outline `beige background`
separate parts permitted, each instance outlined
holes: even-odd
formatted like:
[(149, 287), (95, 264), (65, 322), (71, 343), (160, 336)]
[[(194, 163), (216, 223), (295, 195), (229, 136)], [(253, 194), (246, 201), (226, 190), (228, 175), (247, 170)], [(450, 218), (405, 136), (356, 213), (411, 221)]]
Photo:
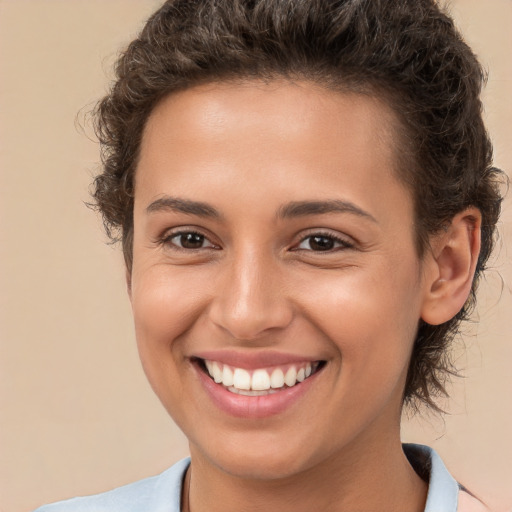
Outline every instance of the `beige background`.
[[(0, 471), (0, 512), (26, 512), (40, 504), (75, 495), (95, 493), (160, 471), (187, 453), (186, 442), (151, 392), (138, 363), (119, 250), (106, 245), (98, 217), (83, 205), (92, 173), (97, 169), (98, 145), (74, 126), (75, 116), (82, 108), (81, 118), (104, 91), (116, 53), (132, 37), (159, 2), (153, 0), (0, 0)], [(466, 327), (467, 334), (457, 347), (458, 361), (467, 376), (452, 387), (451, 413), (442, 420), (430, 417), (405, 422), (403, 439), (427, 443), (437, 448), (456, 477), (500, 510), (512, 508), (512, 327), (510, 321), (512, 310), (512, 203), (508, 197), (501, 225), (502, 240), (500, 250), (482, 287), (479, 323)], [(496, 164), (510, 172), (512, 165), (512, 65), (512, 0), (453, 0), (452, 11), (471, 45), (491, 72), (485, 97), (486, 117), (495, 145)]]

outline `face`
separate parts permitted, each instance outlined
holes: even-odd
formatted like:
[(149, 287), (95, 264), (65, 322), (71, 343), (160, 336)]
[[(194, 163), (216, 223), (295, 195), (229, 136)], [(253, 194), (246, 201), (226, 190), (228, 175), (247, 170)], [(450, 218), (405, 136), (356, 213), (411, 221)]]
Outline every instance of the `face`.
[(158, 397), (189, 439), (193, 456), (232, 474), (261, 478), (287, 476), (372, 446), (398, 434), (402, 392), (425, 289), (414, 243), (412, 196), (395, 177), (393, 129), (397, 122), (387, 106), (375, 98), (329, 91), (307, 83), (270, 83), (248, 82), (244, 84), (209, 84), (171, 95), (155, 108), (145, 129), (136, 176), (134, 218), (134, 255), (130, 292), (140, 355), (146, 374)]

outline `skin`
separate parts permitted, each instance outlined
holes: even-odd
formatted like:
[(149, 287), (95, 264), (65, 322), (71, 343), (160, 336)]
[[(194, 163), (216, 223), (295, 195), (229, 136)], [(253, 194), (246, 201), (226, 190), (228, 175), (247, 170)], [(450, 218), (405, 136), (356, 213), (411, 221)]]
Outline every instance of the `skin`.
[[(415, 250), (412, 195), (395, 177), (394, 113), (376, 98), (328, 91), (310, 83), (271, 82), (202, 85), (167, 97), (153, 111), (145, 129), (136, 176), (134, 216), (134, 260), (128, 280), (140, 356), (148, 379), (162, 403), (189, 439), (192, 462), (187, 478), (191, 511), (272, 510), (352, 510), (424, 510), (427, 487), (408, 463), (400, 446), (400, 415), (407, 368), (419, 318), (438, 323), (461, 307), (468, 293), (478, 247), (478, 212), (464, 212), (447, 232), (432, 244), (433, 250), (421, 262)], [(281, 352), (327, 362), (305, 393), (283, 412), (262, 418), (233, 417), (218, 408), (207, 395), (191, 357), (205, 350), (226, 350), (238, 353)], [(283, 206), (299, 201), (342, 201), (352, 206), (342, 210), (282, 217)], [(203, 203), (217, 212), (217, 216), (179, 211), (169, 206), (168, 197)], [(179, 248), (183, 231), (201, 234), (199, 248)], [(319, 233), (327, 244), (340, 240), (324, 252), (310, 242)]]

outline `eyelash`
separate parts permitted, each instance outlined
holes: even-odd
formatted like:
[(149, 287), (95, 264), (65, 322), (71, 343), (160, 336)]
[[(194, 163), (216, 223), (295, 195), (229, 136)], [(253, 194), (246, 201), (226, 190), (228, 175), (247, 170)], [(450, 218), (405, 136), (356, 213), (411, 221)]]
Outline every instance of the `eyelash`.
[[(209, 240), (209, 238), (199, 231), (192, 229), (186, 229), (173, 232), (166, 232), (158, 241), (159, 245), (166, 246), (171, 246), (174, 250), (185, 251), (185, 252), (194, 251), (205, 249), (218, 249), (219, 247)], [(212, 246), (205, 247), (195, 248), (196, 249), (181, 247), (171, 241), (176, 238), (184, 236), (186, 235), (195, 235), (201, 237), (204, 241), (208, 241)]]
[[(346, 239), (337, 236), (327, 232), (317, 231), (319, 232), (313, 232), (302, 238), (299, 243), (297, 248), (293, 249), (295, 251), (305, 250), (308, 252), (322, 253), (323, 252), (327, 253), (331, 253), (346, 249), (350, 249), (354, 248), (354, 244)], [(309, 239), (312, 239), (316, 237), (328, 239), (335, 244), (339, 244), (339, 246), (334, 248), (323, 251), (314, 251), (310, 249), (301, 249), (300, 245)]]
[[(166, 232), (158, 241), (159, 245), (166, 246), (171, 246), (173, 250), (183, 251), (188, 252), (193, 251), (197, 251), (205, 249), (214, 249), (218, 250), (219, 246), (210, 241), (208, 237), (199, 231), (192, 229), (186, 229), (173, 232)], [(339, 237), (327, 232), (317, 231), (319, 232), (313, 232), (303, 237), (295, 247), (290, 250), (295, 251), (302, 251), (318, 253), (326, 253), (330, 254), (341, 250), (354, 248), (354, 244), (343, 238)], [(195, 235), (202, 238), (203, 242), (208, 241), (211, 245), (206, 247), (190, 248), (181, 247), (175, 243), (172, 242), (173, 239), (185, 235)], [(338, 243), (338, 247), (334, 247), (323, 250), (313, 251), (315, 250), (302, 248), (300, 246), (309, 239), (316, 238), (314, 237), (327, 239), (331, 241), (334, 245)]]

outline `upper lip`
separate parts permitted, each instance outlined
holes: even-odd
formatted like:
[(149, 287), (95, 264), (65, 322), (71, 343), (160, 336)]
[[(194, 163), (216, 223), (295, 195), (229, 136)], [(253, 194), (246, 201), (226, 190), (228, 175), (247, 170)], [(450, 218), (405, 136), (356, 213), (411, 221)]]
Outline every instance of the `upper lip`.
[(191, 357), (205, 360), (214, 361), (228, 365), (233, 367), (242, 368), (249, 370), (261, 368), (306, 362), (313, 362), (321, 360), (321, 358), (304, 355), (273, 351), (256, 351), (252, 352), (248, 351), (220, 350), (211, 350), (209, 351), (202, 351), (195, 354)]

